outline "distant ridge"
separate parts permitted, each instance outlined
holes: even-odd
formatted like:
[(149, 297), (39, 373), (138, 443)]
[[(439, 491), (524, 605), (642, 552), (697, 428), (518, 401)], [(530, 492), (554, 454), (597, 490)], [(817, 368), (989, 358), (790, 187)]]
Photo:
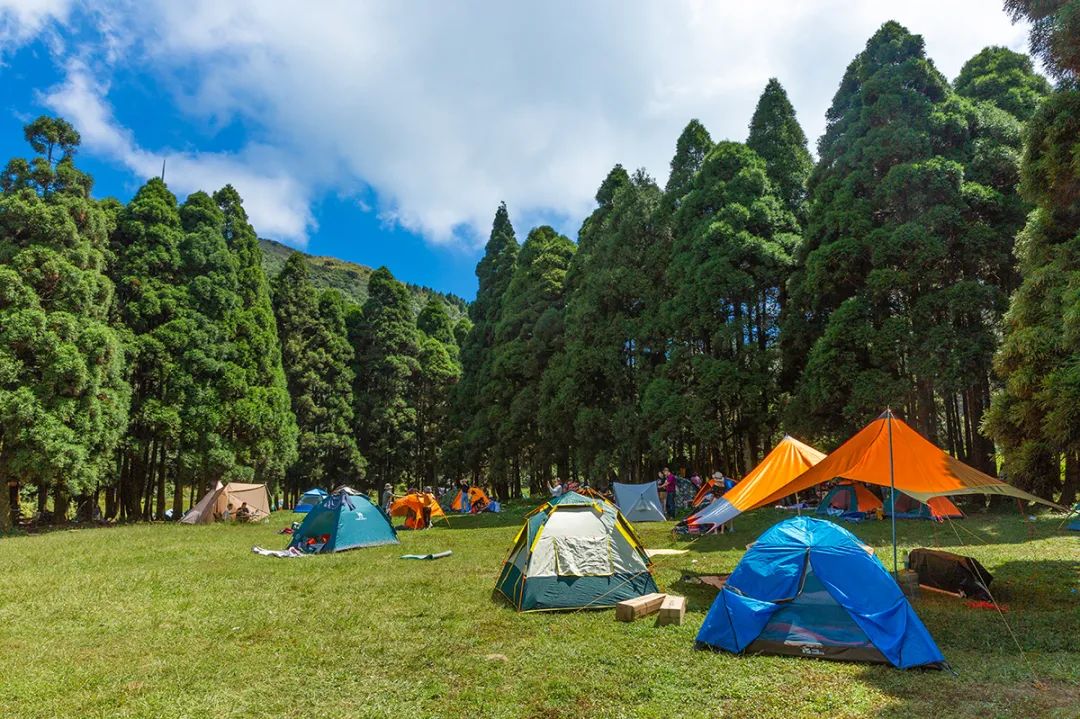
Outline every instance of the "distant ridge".
[[(263, 255), (263, 267), (270, 280), (279, 274), (289, 256), (294, 253), (301, 254), (307, 262), (311, 279), (315, 287), (339, 290), (348, 300), (361, 304), (367, 299), (368, 282), (373, 270), (369, 267), (331, 257), (309, 255), (273, 240), (259, 238)], [(453, 322), (467, 312), (468, 303), (457, 295), (437, 291), (427, 287), (406, 283), (413, 296), (417, 314), (432, 295), (444, 300)]]

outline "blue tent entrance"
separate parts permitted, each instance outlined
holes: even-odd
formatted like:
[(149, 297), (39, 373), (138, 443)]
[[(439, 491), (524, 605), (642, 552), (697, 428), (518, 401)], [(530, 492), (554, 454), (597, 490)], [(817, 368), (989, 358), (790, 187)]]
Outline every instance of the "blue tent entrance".
[(324, 490), (317, 488), (313, 488), (306, 491), (301, 497), (296, 505), (292, 510), (296, 513), (305, 513), (309, 512), (329, 495)]
[(311, 553), (328, 553), (363, 547), (398, 543), (397, 536), (387, 516), (364, 495), (351, 495), (343, 492), (328, 496), (310, 511), (294, 534), (289, 546)]
[(827, 659), (887, 663), (899, 668), (944, 667), (944, 657), (889, 572), (850, 532), (828, 521), (802, 516), (780, 522), (762, 534), (746, 553), (712, 605), (697, 637), (698, 646), (734, 652), (803, 656)]

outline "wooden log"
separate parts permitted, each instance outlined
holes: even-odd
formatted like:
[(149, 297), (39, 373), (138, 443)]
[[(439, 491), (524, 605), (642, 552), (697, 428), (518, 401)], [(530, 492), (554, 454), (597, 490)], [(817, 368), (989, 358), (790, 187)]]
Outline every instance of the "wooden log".
[(666, 595), (662, 593), (652, 593), (646, 595), (618, 602), (616, 606), (616, 621), (630, 622), (658, 611)]
[(681, 625), (684, 618), (686, 607), (686, 597), (682, 596), (667, 595), (664, 599), (659, 610), (657, 621), (657, 626), (662, 626), (670, 624)]

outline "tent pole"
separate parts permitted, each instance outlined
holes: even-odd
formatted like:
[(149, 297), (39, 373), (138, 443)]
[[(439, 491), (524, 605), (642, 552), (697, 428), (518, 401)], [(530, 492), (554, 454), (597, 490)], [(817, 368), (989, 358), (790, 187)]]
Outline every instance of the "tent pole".
[(895, 488), (895, 476), (893, 450), (892, 426), (891, 422), (892, 416), (891, 408), (887, 408), (886, 415), (888, 432), (889, 454), (890, 486), (890, 507), (888, 507), (890, 513), (893, 556), (893, 569), (894, 577), (898, 579), (898, 557), (896, 533)]

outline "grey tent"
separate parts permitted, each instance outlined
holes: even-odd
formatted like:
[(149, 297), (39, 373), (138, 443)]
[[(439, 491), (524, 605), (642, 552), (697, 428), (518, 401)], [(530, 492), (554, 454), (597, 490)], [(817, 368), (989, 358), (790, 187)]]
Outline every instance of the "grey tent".
[(613, 487), (617, 506), (630, 523), (639, 522), (666, 521), (666, 517), (659, 496), (656, 482), (647, 482), (642, 484), (630, 484), (614, 483)]

